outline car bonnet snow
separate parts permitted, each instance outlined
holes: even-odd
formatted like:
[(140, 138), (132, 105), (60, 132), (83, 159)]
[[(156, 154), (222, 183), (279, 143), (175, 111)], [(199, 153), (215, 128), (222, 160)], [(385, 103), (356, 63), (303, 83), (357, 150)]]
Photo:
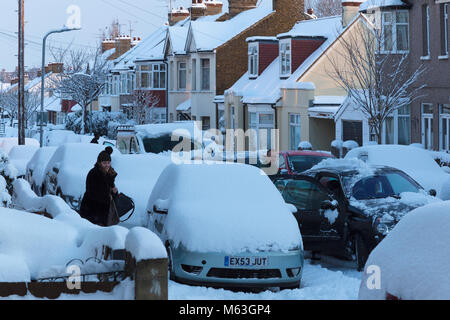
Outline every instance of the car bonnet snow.
[[(259, 169), (251, 166), (240, 164), (182, 165), (171, 164), (164, 170), (154, 188), (148, 203), (148, 210), (152, 210), (154, 204), (166, 203), (169, 212), (166, 218), (165, 227), (169, 238), (177, 247), (180, 243), (189, 250), (200, 252), (218, 252), (237, 253), (245, 251), (256, 252), (260, 250), (287, 250), (301, 246), (301, 237), (296, 220), (289, 210), (280, 194), (266, 175)], [(156, 214), (152, 214), (149, 219), (149, 227), (152, 228)]]

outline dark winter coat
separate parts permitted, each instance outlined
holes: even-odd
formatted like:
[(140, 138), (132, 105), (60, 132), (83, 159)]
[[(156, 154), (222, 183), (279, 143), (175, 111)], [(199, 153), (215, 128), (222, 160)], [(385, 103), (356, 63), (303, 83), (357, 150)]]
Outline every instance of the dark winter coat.
[(86, 178), (86, 191), (82, 200), (80, 211), (80, 216), (90, 221), (95, 224), (105, 226), (106, 224), (108, 214), (111, 200), (111, 189), (115, 187), (115, 178), (117, 174), (112, 167), (106, 175), (102, 170), (97, 162), (92, 170), (91, 169)]

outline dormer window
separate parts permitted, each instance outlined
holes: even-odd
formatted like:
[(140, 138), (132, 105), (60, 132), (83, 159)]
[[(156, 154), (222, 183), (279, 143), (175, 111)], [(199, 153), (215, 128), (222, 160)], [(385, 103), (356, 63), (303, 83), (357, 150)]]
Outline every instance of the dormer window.
[(286, 76), (286, 77), (291, 75), (291, 43), (290, 39), (285, 39), (287, 40), (282, 40), (281, 39), (279, 48), (280, 48), (279, 54), (280, 60), (280, 73), (281, 77)]
[(258, 75), (258, 43), (249, 43), (248, 46), (248, 66), (249, 76), (252, 77), (257, 77)]

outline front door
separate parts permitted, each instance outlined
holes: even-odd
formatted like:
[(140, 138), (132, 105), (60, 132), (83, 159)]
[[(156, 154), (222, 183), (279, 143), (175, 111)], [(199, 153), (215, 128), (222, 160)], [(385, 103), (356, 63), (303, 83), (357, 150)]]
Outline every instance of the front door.
[(295, 205), (298, 211), (294, 214), (298, 222), (303, 239), (305, 243), (305, 249), (310, 251), (308, 243), (311, 241), (314, 242), (333, 239), (337, 237), (337, 233), (333, 226), (338, 217), (338, 209), (333, 210), (329, 209), (325, 210), (321, 208), (322, 204), (325, 200), (331, 200), (326, 190), (313, 179), (308, 177), (301, 177), (303, 178), (289, 180), (284, 189), (282, 195), (286, 202)]

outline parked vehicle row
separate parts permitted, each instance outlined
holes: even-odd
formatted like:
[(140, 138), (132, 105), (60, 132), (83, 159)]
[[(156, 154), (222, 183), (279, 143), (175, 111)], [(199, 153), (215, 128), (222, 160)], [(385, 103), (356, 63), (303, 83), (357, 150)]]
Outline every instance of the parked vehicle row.
[[(140, 208), (146, 217), (136, 220), (138, 224), (145, 225), (160, 237), (168, 252), (171, 279), (191, 284), (206, 284), (214, 286), (265, 287), (278, 286), (284, 288), (299, 288), (303, 270), (304, 250), (336, 256), (357, 262), (358, 270), (362, 270), (370, 253), (409, 211), (437, 200), (428, 194), (419, 183), (402, 171), (391, 167), (370, 165), (359, 159), (335, 159), (330, 154), (307, 151), (288, 151), (280, 153), (278, 174), (268, 177), (258, 169), (266, 166), (271, 159), (247, 152), (235, 155), (235, 164), (223, 163), (192, 165), (170, 165), (170, 158), (148, 154), (124, 155), (114, 148), (113, 162), (126, 181), (126, 193), (133, 192), (143, 203)], [(78, 210), (83, 193), (86, 175), (95, 162), (98, 154), (105, 146), (75, 143), (53, 148), (40, 148), (28, 164), (27, 177), (37, 194), (60, 195), (74, 210)], [(151, 168), (144, 168), (147, 162)], [(144, 172), (155, 171), (150, 175)]]

